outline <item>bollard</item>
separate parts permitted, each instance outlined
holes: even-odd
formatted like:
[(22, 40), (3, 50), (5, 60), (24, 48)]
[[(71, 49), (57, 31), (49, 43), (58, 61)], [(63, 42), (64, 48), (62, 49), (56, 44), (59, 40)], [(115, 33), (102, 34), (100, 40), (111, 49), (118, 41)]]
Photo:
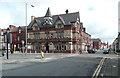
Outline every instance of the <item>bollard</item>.
[(2, 56), (4, 56), (4, 52), (2, 52)]

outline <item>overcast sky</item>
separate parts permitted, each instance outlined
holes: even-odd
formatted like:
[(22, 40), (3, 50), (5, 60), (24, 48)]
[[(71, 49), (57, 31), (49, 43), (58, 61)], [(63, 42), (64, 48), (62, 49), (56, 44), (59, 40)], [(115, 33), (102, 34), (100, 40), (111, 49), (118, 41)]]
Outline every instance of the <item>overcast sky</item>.
[[(92, 37), (93, 38), (100, 38), (103, 42), (107, 42), (107, 41), (111, 44), (117, 36), (118, 32), (118, 1), (120, 0), (0, 0), (0, 28), (6, 28), (10, 25), (20, 26), (24, 26), (25, 24), (25, 3), (28, 3), (27, 10), (28, 17), (27, 15), (28, 22), (27, 22), (29, 25), (31, 18), (32, 15), (38, 17), (44, 16), (48, 7), (50, 7), (51, 14), (54, 15), (60, 14), (64, 14), (66, 9), (70, 10), (69, 11), (69, 13), (76, 12), (80, 11), (80, 21), (84, 23), (83, 24), (86, 29), (87, 33), (89, 33)], [(31, 7), (30, 5), (34, 5), (36, 7)]]

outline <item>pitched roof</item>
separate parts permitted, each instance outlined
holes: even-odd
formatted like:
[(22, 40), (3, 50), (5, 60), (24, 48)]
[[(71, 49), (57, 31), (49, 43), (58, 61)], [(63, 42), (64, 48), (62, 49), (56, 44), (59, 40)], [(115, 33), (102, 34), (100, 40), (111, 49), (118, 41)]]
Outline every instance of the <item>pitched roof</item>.
[[(17, 32), (19, 27), (15, 27), (9, 30), (12, 32)], [(25, 27), (27, 26), (20, 26), (22, 29), (22, 31), (25, 31)]]
[(51, 17), (51, 13), (49, 7), (48, 8), (48, 9), (46, 13), (45, 17)]
[[(56, 22), (57, 20), (61, 20), (61, 21), (65, 26), (65, 22), (62, 17), (58, 15), (58, 19), (57, 17)], [(54, 23), (55, 23), (55, 22), (54, 21)]]
[(90, 40), (95, 41), (101, 41), (101, 39), (97, 38), (93, 38)]
[[(80, 12), (73, 12), (75, 13), (70, 13), (66, 14), (54, 15), (50, 17), (53, 19), (53, 25), (55, 23), (58, 18), (65, 24), (63, 25), (68, 25), (72, 23), (70, 22), (76, 22), (78, 17), (80, 20), (79, 13)], [(32, 20), (28, 26), (31, 27), (35, 21), (36, 22), (37, 22), (40, 27), (45, 27), (43, 25), (44, 21), (44, 17), (39, 17), (35, 18), (33, 21)]]

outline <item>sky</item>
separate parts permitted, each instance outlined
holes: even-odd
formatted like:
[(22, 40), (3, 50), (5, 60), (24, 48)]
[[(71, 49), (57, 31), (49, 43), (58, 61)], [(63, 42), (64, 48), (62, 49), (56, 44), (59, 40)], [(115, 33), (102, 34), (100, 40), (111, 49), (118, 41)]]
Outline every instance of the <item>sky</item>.
[[(20, 26), (24, 26), (26, 25), (25, 20), (26, 20), (25, 13), (26, 15), (25, 7), (25, 3), (27, 3), (27, 24), (29, 24), (31, 20), (31, 16), (40, 17), (44, 16), (46, 12), (48, 7), (49, 7), (52, 15), (63, 14), (64, 14), (66, 9), (70, 10), (69, 11), (69, 13), (75, 12), (79, 12), (80, 14), (80, 21), (83, 22), (83, 26), (86, 28), (86, 32), (90, 34), (92, 38), (100, 38), (102, 42), (106, 42), (105, 43), (109, 42), (110, 45), (113, 41), (114, 41), (118, 34), (118, 4), (119, 0), (0, 0), (0, 28), (5, 29), (3, 28), (7, 28), (10, 25)], [(33, 5), (36, 7), (31, 7), (31, 5)]]

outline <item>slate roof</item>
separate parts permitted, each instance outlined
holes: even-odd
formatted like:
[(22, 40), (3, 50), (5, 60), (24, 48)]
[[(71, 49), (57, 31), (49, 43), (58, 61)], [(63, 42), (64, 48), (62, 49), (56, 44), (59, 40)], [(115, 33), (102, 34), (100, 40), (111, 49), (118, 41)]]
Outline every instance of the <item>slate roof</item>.
[(51, 13), (49, 7), (46, 13), (45, 17), (51, 17)]
[[(61, 21), (65, 26), (65, 22), (62, 17), (58, 15), (58, 19), (57, 17), (56, 22), (57, 20), (61, 20)], [(53, 26), (55, 23), (54, 21), (54, 23)]]
[[(73, 12), (75, 13), (70, 13), (66, 14), (54, 15), (50, 17), (53, 19), (53, 25), (51, 26), (54, 26), (54, 24), (58, 18), (62, 21), (64, 25), (70, 25), (72, 21), (73, 22), (76, 22), (78, 17), (80, 20), (79, 12)], [(33, 21), (32, 20), (28, 26), (29, 29), (34, 23), (35, 22), (41, 27), (45, 27), (43, 25), (44, 21), (44, 17), (39, 17), (35, 18)], [(48, 15), (46, 12), (46, 17)], [(47, 11), (48, 11), (48, 10), (47, 9)]]
[[(17, 32), (19, 27), (15, 27), (9, 30), (12, 32)], [(26, 26), (20, 26), (22, 29), (22, 31), (25, 31)]]
[(95, 41), (101, 41), (101, 39), (97, 38), (93, 38), (90, 40)]

